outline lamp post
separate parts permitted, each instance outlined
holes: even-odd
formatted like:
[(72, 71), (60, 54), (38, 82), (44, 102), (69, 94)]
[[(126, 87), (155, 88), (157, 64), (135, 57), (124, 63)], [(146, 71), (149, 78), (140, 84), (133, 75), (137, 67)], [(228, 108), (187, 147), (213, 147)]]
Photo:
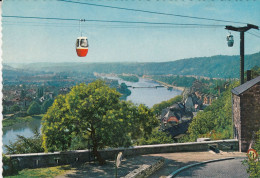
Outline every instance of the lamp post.
[(246, 25), (248, 26), (240, 27), (226, 26), (225, 29), (233, 31), (236, 31), (240, 32), (240, 84), (242, 85), (244, 82), (244, 32), (245, 32), (253, 28), (254, 29), (258, 29), (259, 31), (259, 27), (255, 25), (249, 24)]

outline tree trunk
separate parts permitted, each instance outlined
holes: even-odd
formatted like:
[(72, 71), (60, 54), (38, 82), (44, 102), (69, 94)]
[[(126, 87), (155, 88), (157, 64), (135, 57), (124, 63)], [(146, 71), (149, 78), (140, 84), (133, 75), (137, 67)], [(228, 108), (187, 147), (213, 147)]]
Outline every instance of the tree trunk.
[(96, 158), (97, 156), (97, 159), (100, 165), (104, 165), (106, 162), (101, 156), (97, 149), (97, 145), (96, 147), (94, 143), (93, 146), (93, 153)]
[(91, 137), (93, 144), (93, 153), (94, 155), (97, 159), (100, 165), (104, 165), (106, 163), (105, 161), (101, 156), (97, 149), (98, 149), (98, 145), (97, 140), (95, 136), (95, 130), (92, 125), (91, 131), (92, 129), (91, 133)]

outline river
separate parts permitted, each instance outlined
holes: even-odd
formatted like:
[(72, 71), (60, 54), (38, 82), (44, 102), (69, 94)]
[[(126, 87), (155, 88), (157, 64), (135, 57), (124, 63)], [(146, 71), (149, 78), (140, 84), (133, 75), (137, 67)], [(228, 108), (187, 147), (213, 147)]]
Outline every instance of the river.
[[(150, 108), (155, 104), (168, 100), (182, 93), (182, 91), (173, 89), (174, 90), (168, 90), (168, 89), (164, 87), (152, 88), (132, 88), (135, 87), (152, 87), (159, 86), (160, 84), (156, 82), (147, 79), (139, 78), (139, 82), (130, 82), (124, 81), (121, 79), (114, 77), (106, 77), (112, 79), (117, 79), (120, 85), (123, 82), (132, 87), (128, 87), (131, 91), (131, 95), (127, 97), (126, 101), (131, 101), (136, 104), (144, 104)], [(30, 137), (34, 135), (33, 134), (36, 127), (40, 132), (41, 125), (40, 120), (36, 119), (33, 122), (14, 125), (14, 126), (4, 128), (3, 131), (3, 145), (8, 145), (11, 140), (13, 143), (16, 139), (18, 134), (26, 137)], [(3, 146), (3, 152), (6, 153), (6, 150)]]

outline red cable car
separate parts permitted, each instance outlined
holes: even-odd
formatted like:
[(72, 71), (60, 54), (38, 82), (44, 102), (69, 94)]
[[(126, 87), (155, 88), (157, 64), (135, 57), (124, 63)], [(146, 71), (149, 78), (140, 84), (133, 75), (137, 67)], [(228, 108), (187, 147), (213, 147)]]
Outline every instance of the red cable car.
[(87, 37), (78, 37), (76, 43), (76, 51), (78, 56), (81, 57), (85, 57), (87, 55), (88, 51), (88, 41)]

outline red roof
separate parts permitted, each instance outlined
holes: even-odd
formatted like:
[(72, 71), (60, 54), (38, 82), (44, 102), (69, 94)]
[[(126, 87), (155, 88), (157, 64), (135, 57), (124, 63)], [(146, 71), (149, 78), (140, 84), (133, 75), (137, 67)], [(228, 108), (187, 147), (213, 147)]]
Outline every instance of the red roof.
[(178, 123), (180, 121), (174, 116), (172, 116), (166, 121), (169, 122), (173, 121)]

